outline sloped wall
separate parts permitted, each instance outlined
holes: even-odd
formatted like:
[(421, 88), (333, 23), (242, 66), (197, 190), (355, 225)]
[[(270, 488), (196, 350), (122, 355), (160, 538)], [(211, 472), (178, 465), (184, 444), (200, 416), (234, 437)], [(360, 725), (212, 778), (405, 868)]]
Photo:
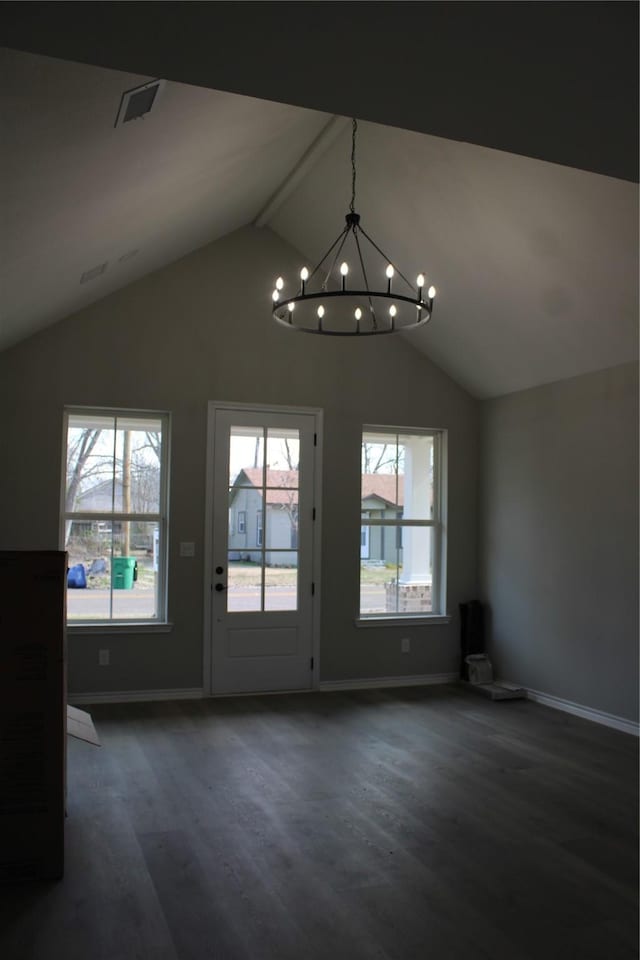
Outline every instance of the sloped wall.
[[(478, 404), (401, 337), (370, 338), (363, 343), (286, 334), (270, 320), (270, 293), (274, 276), (299, 269), (300, 257), (272, 233), (247, 227), (106, 298), (0, 355), (0, 422), (4, 447), (4, 467), (0, 474), (0, 548), (57, 548), (63, 405), (67, 404), (166, 410), (172, 413), (169, 598), (172, 633), (69, 637), (69, 682), (71, 693), (197, 687), (202, 685), (203, 577), (206, 414), (209, 399), (314, 406), (324, 409), (321, 677), (325, 680), (446, 672), (458, 668), (458, 603), (475, 594)], [(454, 620), (445, 626), (357, 630), (353, 624), (358, 599), (360, 431), (363, 423), (446, 428), (449, 432), (449, 498), (448, 605)], [(178, 558), (177, 545), (182, 540), (196, 541), (196, 558)], [(109, 643), (112, 666), (99, 669), (97, 649)], [(400, 637), (412, 636), (411, 655), (400, 654)]]
[(490, 650), (498, 675), (538, 691), (636, 722), (638, 715), (638, 364), (630, 364), (574, 378), (483, 403), (480, 562), (481, 593), (489, 606)]

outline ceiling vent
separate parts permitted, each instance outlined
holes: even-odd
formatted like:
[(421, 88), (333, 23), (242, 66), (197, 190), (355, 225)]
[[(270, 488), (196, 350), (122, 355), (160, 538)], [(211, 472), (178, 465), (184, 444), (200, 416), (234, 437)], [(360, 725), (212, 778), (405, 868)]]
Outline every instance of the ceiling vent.
[(153, 80), (123, 93), (115, 122), (114, 127), (145, 116), (150, 112), (164, 86), (165, 80)]
[(103, 274), (106, 270), (109, 262), (107, 261), (85, 272), (81, 275), (80, 282), (82, 284), (94, 279)]

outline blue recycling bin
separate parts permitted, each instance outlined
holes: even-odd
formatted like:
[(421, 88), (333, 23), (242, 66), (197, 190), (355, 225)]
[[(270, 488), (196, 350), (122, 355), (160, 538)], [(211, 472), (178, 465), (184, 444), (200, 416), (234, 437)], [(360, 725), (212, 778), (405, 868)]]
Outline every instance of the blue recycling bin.
[(68, 570), (67, 577), (67, 584), (68, 588), (77, 589), (86, 588), (87, 582), (85, 569), (83, 563), (75, 564)]

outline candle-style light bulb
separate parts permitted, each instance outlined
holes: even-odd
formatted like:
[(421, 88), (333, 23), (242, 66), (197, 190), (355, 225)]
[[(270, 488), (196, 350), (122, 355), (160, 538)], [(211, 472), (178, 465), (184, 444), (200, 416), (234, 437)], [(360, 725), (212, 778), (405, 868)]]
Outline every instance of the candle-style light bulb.
[(305, 267), (303, 267), (300, 272), (300, 279), (305, 283), (309, 276), (309, 270)]
[(284, 281), (282, 277), (280, 277), (282, 276), (278, 277), (275, 283), (275, 286), (277, 290), (282, 290), (284, 285)]
[(360, 308), (358, 306), (355, 310), (355, 316), (356, 320), (360, 320), (362, 316), (362, 312)]
[(342, 276), (346, 276), (348, 274), (349, 270), (348, 264), (345, 262), (343, 262), (340, 267), (340, 272)]
[(397, 309), (395, 305), (393, 304), (392, 304), (389, 309), (389, 313), (392, 318), (394, 318), (395, 317), (397, 313)]
[(278, 301), (280, 297), (280, 292), (276, 289), (275, 288), (272, 294), (272, 299), (274, 303)]
[(436, 290), (435, 286), (431, 285), (428, 291), (428, 295), (429, 299), (434, 299), (436, 295)]
[(295, 307), (295, 303), (293, 302), (289, 302), (288, 307), (289, 312), (291, 313), (293, 312)]
[(325, 309), (323, 305), (319, 305), (317, 309), (317, 314), (320, 319), (322, 319), (324, 315), (325, 311)]
[(394, 275), (394, 267), (390, 264), (386, 267), (387, 285), (387, 293), (391, 293), (391, 285), (392, 279)]
[(423, 288), (425, 282), (425, 278), (424, 274), (420, 273), (417, 278), (416, 282), (419, 289)]

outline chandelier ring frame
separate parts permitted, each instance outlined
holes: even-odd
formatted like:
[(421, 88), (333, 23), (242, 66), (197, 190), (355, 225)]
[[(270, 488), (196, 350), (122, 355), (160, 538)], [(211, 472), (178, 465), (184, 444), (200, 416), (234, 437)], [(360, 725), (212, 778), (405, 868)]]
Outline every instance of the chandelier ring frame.
[[(297, 332), (328, 336), (338, 336), (349, 337), (383, 335), (414, 329), (426, 325), (432, 317), (433, 299), (419, 299), (400, 294), (381, 291), (348, 289), (332, 291), (325, 290), (317, 292), (306, 293), (280, 300), (273, 306), (272, 313), (274, 320), (286, 328)], [(402, 301), (420, 309), (420, 318), (414, 322), (397, 325), (393, 322), (387, 326), (378, 326), (376, 320), (374, 328), (363, 330), (358, 325), (352, 330), (333, 330), (324, 326), (321, 321), (316, 328), (296, 326), (287, 305), (311, 301), (324, 301), (334, 298), (345, 298), (345, 296), (396, 302)], [(279, 317), (278, 312), (286, 311), (285, 315)]]

